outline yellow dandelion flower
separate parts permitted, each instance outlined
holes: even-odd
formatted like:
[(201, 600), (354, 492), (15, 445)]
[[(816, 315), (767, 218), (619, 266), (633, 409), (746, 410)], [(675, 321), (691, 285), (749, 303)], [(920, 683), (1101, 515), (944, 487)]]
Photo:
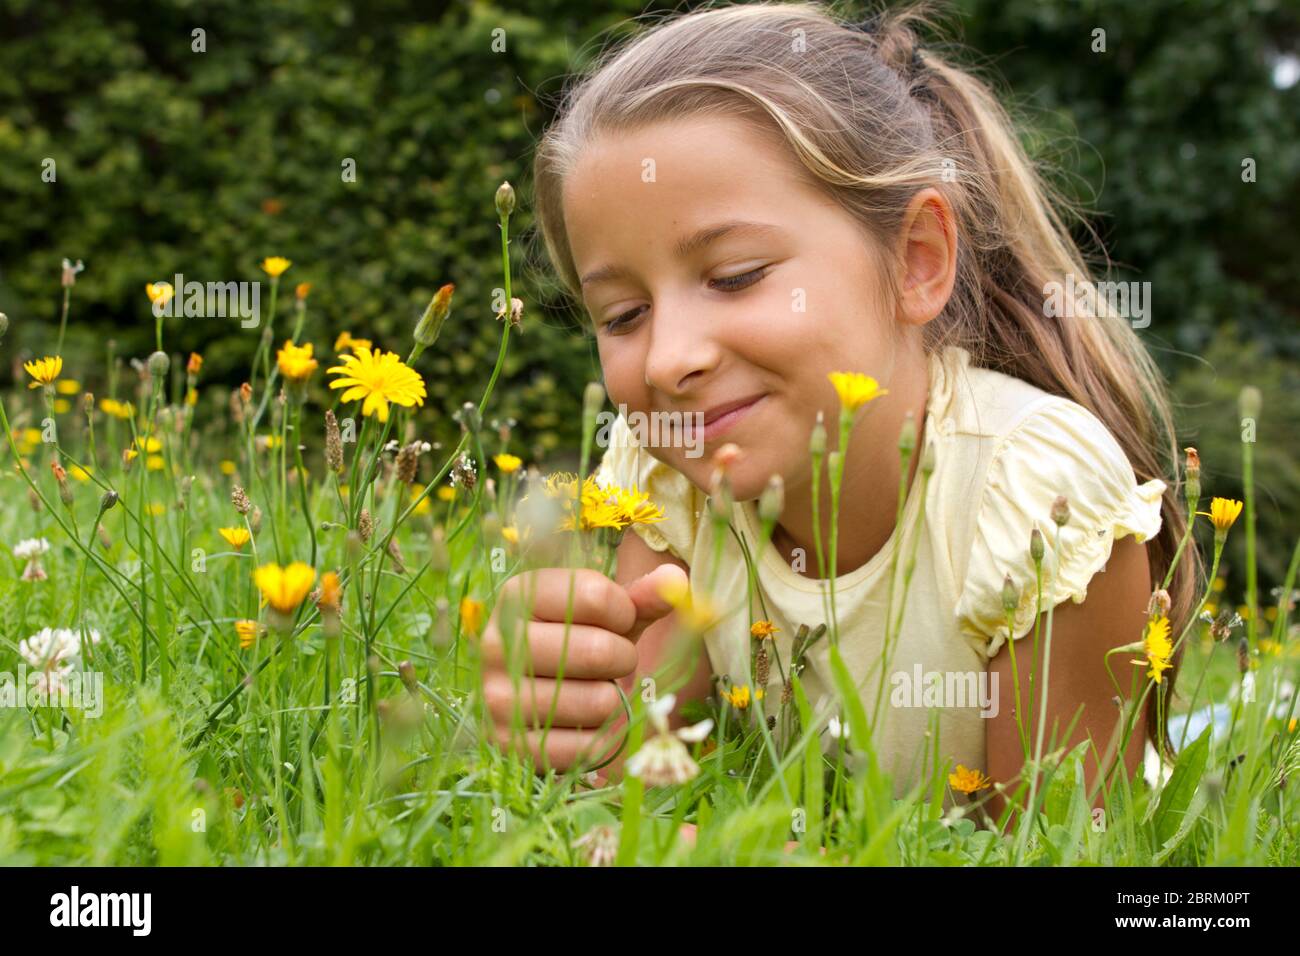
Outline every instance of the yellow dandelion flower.
[(291, 261), (283, 257), (273, 256), (263, 260), (261, 267), (267, 274), (273, 278), (278, 278), (292, 265)]
[(436, 494), (439, 499), (445, 502), (452, 502), (456, 496), (456, 490), (452, 487), (443, 485), (438, 487)]
[(91, 477), (91, 470), (79, 465), (73, 465), (68, 469), (68, 473), (75, 479), (84, 483), (89, 481)]
[(247, 649), (252, 646), (258, 637), (259, 627), (258, 623), (253, 620), (237, 620), (234, 625), (241, 649)]
[(982, 789), (988, 788), (992, 782), (985, 774), (978, 770), (968, 768), (961, 764), (958, 764), (955, 771), (949, 775), (948, 780), (949, 784), (953, 789), (963, 793), (970, 794)]
[(145, 437), (138, 437), (135, 441), (135, 447), (149, 453), (157, 453), (161, 451), (162, 446), (160, 440), (155, 437), (149, 436)]
[(147, 469), (151, 471), (159, 471), (165, 469), (165, 459), (160, 455), (148, 455), (146, 461)]
[(764, 695), (762, 688), (751, 693), (751, 689), (746, 685), (733, 685), (729, 692), (725, 690), (721, 692), (724, 699), (737, 709), (744, 710), (750, 706), (752, 701), (762, 700)]
[(337, 613), (340, 609), (341, 595), (341, 582), (336, 572), (330, 570), (321, 576), (320, 594), (317, 600), (318, 607), (332, 610)]
[(174, 297), (175, 292), (174, 288), (170, 283), (164, 282), (148, 283), (145, 288), (146, 294), (150, 302), (155, 306), (161, 306), (165, 304)]
[(836, 391), (843, 408), (852, 412), (883, 395), (888, 394), (888, 390), (879, 388), (879, 383), (873, 378), (860, 373), (842, 372), (833, 372), (827, 375)]
[(71, 379), (61, 379), (56, 384), (56, 391), (62, 395), (76, 395), (80, 390), (80, 384), (77, 380)]
[(316, 579), (316, 572), (310, 565), (296, 561), (284, 568), (274, 562), (260, 566), (254, 573), (254, 582), (268, 605), (281, 614), (290, 615), (303, 601), (311, 589)]
[(28, 387), (33, 389), (44, 386), (52, 385), (62, 371), (63, 361), (60, 356), (46, 357), (24, 363), (24, 368), (34, 380)]
[(1225, 578), (1221, 576), (1216, 576), (1213, 581), (1211, 586), (1213, 591), (1216, 593), (1221, 593), (1226, 587), (1227, 583)]
[(33, 446), (39, 445), (42, 440), (42, 433), (39, 429), (33, 428), (25, 428), (22, 432), (22, 439), (23, 443)]
[(355, 350), (362, 347), (369, 349), (373, 348), (372, 340), (353, 337), (350, 332), (344, 331), (336, 339), (334, 345), (334, 350), (336, 353), (341, 352), (346, 349), (351, 349)]
[(347, 402), (363, 399), (362, 414), (366, 416), (377, 415), (379, 422), (387, 422), (390, 403), (407, 407), (423, 405), (426, 394), (424, 381), (418, 373), (402, 362), (396, 353), (379, 351), (373, 352), (367, 347), (358, 347), (355, 353), (346, 354), (341, 357), (343, 365), (331, 367), (327, 372), (341, 377), (330, 383), (330, 389), (345, 388), (340, 401)]
[(512, 544), (517, 544), (519, 539), (519, 534), (517, 528), (513, 526), (502, 526), (501, 531), (503, 539)]
[(516, 471), (522, 466), (522, 459), (516, 456), (506, 453), (501, 453), (494, 456), (493, 461), (502, 472), (508, 474)]
[(317, 360), (313, 358), (313, 345), (309, 342), (301, 346), (296, 345), (291, 341), (287, 340), (277, 354), (277, 365), (282, 375), (290, 382), (301, 383), (310, 378), (318, 366)]
[(191, 387), (187, 389), (185, 397), (185, 403), (189, 406), (193, 406), (197, 404), (198, 397), (198, 393), (196, 389)]
[(769, 620), (761, 620), (751, 624), (751, 636), (756, 639), (761, 640), (766, 638), (770, 638), (780, 630)]
[(1236, 521), (1244, 506), (1242, 501), (1217, 497), (1213, 497), (1210, 512), (1200, 512), (1196, 513), (1211, 518), (1212, 523), (1218, 533), (1225, 533)]
[(233, 475), (237, 468), (236, 463), (232, 460), (226, 460), (219, 461), (219, 469), (222, 474), (228, 476)]
[(485, 606), (483, 602), (466, 596), (460, 601), (460, 616), (462, 632), (472, 637), (477, 637), (482, 628), (485, 612)]
[(1131, 661), (1138, 666), (1147, 665), (1149, 668), (1147, 676), (1157, 683), (1161, 683), (1163, 672), (1171, 668), (1172, 646), (1170, 639), (1170, 622), (1167, 616), (1161, 615), (1147, 621), (1144, 638), (1145, 659)]
[(53, 409), (56, 414), (65, 414), (70, 411), (71, 407), (70, 403), (65, 399), (56, 399), (53, 403)]
[(134, 413), (133, 406), (128, 402), (120, 402), (111, 398), (105, 398), (100, 400), (99, 406), (101, 411), (115, 418), (124, 420), (132, 417)]
[(166, 508), (164, 504), (160, 502), (151, 502), (147, 508), (147, 513), (152, 516), (161, 516), (165, 514)]
[(220, 534), (230, 546), (237, 550), (242, 550), (242, 547), (250, 540), (250, 534), (247, 528), (241, 527), (234, 527), (224, 528), (218, 528)]

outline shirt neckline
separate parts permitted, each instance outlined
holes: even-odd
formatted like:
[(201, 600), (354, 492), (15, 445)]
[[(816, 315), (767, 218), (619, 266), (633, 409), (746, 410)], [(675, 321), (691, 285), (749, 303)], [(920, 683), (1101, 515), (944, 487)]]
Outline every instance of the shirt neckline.
[[(833, 579), (835, 591), (841, 593), (873, 579), (887, 566), (894, 549), (901, 546), (905, 532), (914, 522), (921, 500), (921, 487), (926, 484), (918, 469), (908, 489), (901, 517), (880, 549), (864, 564)], [(924, 434), (926, 445), (936, 441), (934, 418), (940, 413), (947, 414), (954, 389), (952, 379), (963, 364), (963, 349), (953, 346), (931, 356)], [(770, 539), (764, 545), (761, 560), (785, 586), (812, 593), (821, 593), (830, 579), (806, 576), (796, 573), (778, 553)], [(761, 540), (762, 523), (757, 515), (757, 501), (734, 502), (733, 509), (738, 509), (748, 536), (751, 549)], [(816, 566), (817, 558), (815, 549), (806, 556), (811, 565)], [(922, 454), (925, 446), (919, 446), (914, 454)]]

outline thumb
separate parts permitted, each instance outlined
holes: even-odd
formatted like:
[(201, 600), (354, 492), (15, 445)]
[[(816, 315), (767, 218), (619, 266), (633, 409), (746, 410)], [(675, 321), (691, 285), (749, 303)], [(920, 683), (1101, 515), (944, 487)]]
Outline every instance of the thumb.
[(662, 595), (660, 589), (670, 585), (686, 586), (689, 580), (685, 571), (677, 565), (669, 563), (661, 565), (627, 585), (626, 590), (636, 607), (637, 617), (633, 627), (625, 634), (634, 644), (648, 627), (672, 612), (673, 607)]

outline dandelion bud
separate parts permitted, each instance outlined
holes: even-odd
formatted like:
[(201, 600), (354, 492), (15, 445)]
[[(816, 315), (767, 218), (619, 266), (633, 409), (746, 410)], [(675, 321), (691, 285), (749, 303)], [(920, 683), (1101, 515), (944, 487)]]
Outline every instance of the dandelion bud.
[(241, 515), (248, 515), (251, 506), (250, 501), (242, 486), (237, 484), (232, 487), (231, 498), (232, 504), (237, 512)]
[(583, 396), (583, 410), (584, 422), (594, 421), (605, 404), (606, 396), (606, 391), (602, 383), (593, 381), (586, 385)]
[(758, 510), (760, 518), (764, 523), (774, 523), (779, 520), (784, 508), (784, 486), (782, 477), (778, 474), (774, 474), (770, 478), (764, 490), (760, 496)]
[(455, 284), (445, 284), (438, 289), (417, 324), (414, 334), (415, 340), (423, 349), (434, 344), (449, 313)]
[(368, 508), (363, 507), (359, 515), (357, 531), (363, 544), (368, 544), (373, 532), (373, 522), (371, 514)]
[(328, 470), (341, 475), (344, 467), (344, 457), (339, 426), (336, 418), (332, 410), (327, 410), (325, 414), (325, 458)]
[(1239, 408), (1242, 418), (1249, 418), (1254, 419), (1259, 416), (1262, 404), (1262, 396), (1260, 390), (1252, 385), (1246, 385), (1239, 394)]
[(57, 461), (51, 463), (51, 467), (58, 486), (59, 495), (62, 502), (65, 506), (71, 508), (73, 504), (73, 496), (72, 491), (68, 483), (66, 470)]
[(249, 517), (249, 524), (252, 532), (255, 536), (260, 532), (262, 525), (263, 513), (260, 507), (254, 506)]
[(399, 676), (403, 684), (412, 694), (416, 694), (418, 690), (418, 682), (414, 666), (410, 660), (404, 660), (399, 663), (398, 668)]
[(1163, 589), (1156, 589), (1152, 593), (1147, 610), (1148, 617), (1165, 616), (1169, 615), (1171, 608), (1171, 598), (1167, 590)]
[(395, 464), (395, 473), (398, 481), (404, 484), (410, 484), (415, 481), (422, 444), (418, 439), (403, 446), (397, 456)]
[(95, 408), (95, 398), (92, 392), (84, 392), (82, 398), (82, 408), (83, 412), (88, 418), (92, 416)]
[(186, 366), (187, 375), (192, 376), (198, 376), (203, 364), (203, 359), (201, 355), (197, 353), (191, 352)]
[(933, 474), (936, 464), (936, 456), (934, 442), (928, 442), (923, 450), (919, 466), (921, 473), (926, 476)]
[(515, 191), (507, 180), (497, 190), (495, 196), (495, 204), (499, 217), (503, 219), (508, 218), (514, 211), (516, 204)]
[(251, 383), (245, 382), (239, 386), (239, 394), (240, 400), (246, 412), (251, 404), (253, 393)]
[(1050, 514), (1052, 521), (1060, 527), (1064, 526), (1069, 522), (1070, 514), (1070, 510), (1068, 500), (1065, 496), (1057, 496), (1052, 505)]
[(397, 538), (391, 536), (386, 550), (392, 562), (397, 573), (403, 575), (407, 572), (403, 561)]
[(809, 449), (812, 456), (819, 459), (825, 455), (826, 449), (826, 431), (823, 421), (823, 416), (820, 411), (810, 437)]
[(156, 351), (150, 355), (147, 363), (147, 367), (150, 374), (156, 379), (161, 379), (166, 376), (170, 364), (170, 360), (167, 354), (161, 351)]
[(1003, 611), (1009, 614), (1015, 611), (1019, 603), (1019, 593), (1012, 578), (1009, 574), (1005, 576), (1001, 595)]
[(118, 503), (119, 497), (118, 493), (114, 490), (109, 490), (101, 497), (99, 509), (101, 514), (110, 510)]
[(1036, 565), (1042, 562), (1045, 552), (1045, 545), (1043, 537), (1040, 531), (1036, 527), (1031, 531), (1030, 550), (1031, 558)]
[(917, 439), (917, 428), (913, 415), (909, 412), (905, 418), (899, 435), (898, 448), (900, 454), (909, 458), (915, 450)]

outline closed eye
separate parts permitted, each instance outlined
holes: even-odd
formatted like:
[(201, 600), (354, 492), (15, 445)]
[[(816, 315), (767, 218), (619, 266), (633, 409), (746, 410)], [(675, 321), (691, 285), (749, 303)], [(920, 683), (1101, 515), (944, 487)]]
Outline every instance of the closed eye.
[[(736, 292), (752, 286), (765, 277), (769, 268), (765, 266), (740, 275), (709, 280), (709, 286), (728, 292)], [(615, 317), (605, 324), (603, 328), (608, 334), (619, 334), (618, 330), (633, 321), (643, 307), (639, 306), (634, 309)]]

